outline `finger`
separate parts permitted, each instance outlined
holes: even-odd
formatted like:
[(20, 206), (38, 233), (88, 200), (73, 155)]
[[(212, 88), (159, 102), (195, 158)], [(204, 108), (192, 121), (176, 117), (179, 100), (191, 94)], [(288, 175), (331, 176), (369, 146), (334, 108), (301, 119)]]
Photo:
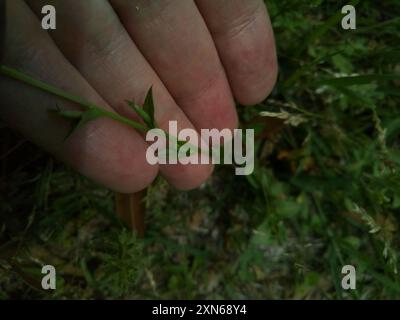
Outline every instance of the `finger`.
[[(125, 102), (126, 99), (133, 99), (136, 103), (141, 104), (148, 90), (152, 85), (155, 97), (156, 115), (157, 122), (162, 129), (168, 130), (170, 120), (177, 120), (179, 129), (194, 128), (183, 112), (176, 104), (154, 71), (132, 41), (108, 1), (100, 0), (73, 1), (55, 0), (51, 2), (56, 8), (58, 14), (57, 28), (51, 35), (63, 53), (89, 82), (114, 109), (127, 116), (133, 117), (134, 113)], [(184, 168), (180, 164), (160, 166), (160, 169), (164, 177), (177, 188), (190, 189), (198, 186), (208, 178), (212, 171), (212, 165), (188, 165)], [(27, 1), (39, 16), (42, 6), (49, 1), (43, 0)]]
[(262, 0), (196, 0), (197, 5), (202, 13), (215, 42), (223, 64), (228, 75), (230, 84), (236, 99), (242, 104), (248, 105), (259, 103), (271, 92), (276, 80), (278, 71), (275, 44), (271, 25), (266, 8)]
[[(64, 101), (22, 84), (14, 80), (0, 76), (0, 95), (2, 102), (0, 110), (0, 115), (6, 123), (22, 132), (28, 138), (71, 165), (85, 175), (111, 188), (121, 192), (134, 192), (144, 188), (154, 179), (157, 173), (157, 167), (149, 165), (145, 159), (146, 145), (144, 141), (136, 131), (126, 126), (107, 119), (102, 119), (91, 122), (77, 131), (64, 143), (69, 128), (68, 123), (62, 119), (49, 113), (48, 109), (54, 109), (56, 105), (69, 109), (77, 107), (68, 104)], [(23, 71), (37, 78), (61, 88), (111, 110), (107, 104), (65, 59), (48, 36), (40, 27), (39, 21), (23, 1), (17, 0), (7, 2), (7, 32), (6, 41), (5, 64)]]
[(200, 14), (193, 1), (182, 0), (162, 1), (132, 0), (111, 0), (111, 2), (137, 46), (149, 61), (178, 104), (197, 128), (237, 128), (237, 117), (233, 99), (228, 82), (210, 34)]

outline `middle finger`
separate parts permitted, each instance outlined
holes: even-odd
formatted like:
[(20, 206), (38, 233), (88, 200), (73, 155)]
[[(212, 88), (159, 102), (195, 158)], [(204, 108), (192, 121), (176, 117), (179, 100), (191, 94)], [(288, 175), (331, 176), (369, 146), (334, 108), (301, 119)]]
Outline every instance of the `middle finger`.
[(207, 128), (227, 129), (237, 128), (237, 117), (233, 98), (225, 72), (219, 58), (215, 45), (201, 14), (192, 0), (128, 0), (110, 0), (125, 26), (138, 47), (152, 65), (175, 100), (198, 129)]

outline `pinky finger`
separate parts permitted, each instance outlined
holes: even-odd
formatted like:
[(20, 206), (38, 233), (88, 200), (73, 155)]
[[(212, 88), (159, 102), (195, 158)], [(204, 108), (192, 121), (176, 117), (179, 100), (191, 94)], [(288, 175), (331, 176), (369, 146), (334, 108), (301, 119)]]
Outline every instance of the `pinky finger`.
[(272, 28), (266, 7), (262, 0), (195, 0), (212, 34), (227, 74), (236, 99), (242, 104), (249, 105), (261, 102), (272, 90), (276, 81), (278, 70), (275, 43)]

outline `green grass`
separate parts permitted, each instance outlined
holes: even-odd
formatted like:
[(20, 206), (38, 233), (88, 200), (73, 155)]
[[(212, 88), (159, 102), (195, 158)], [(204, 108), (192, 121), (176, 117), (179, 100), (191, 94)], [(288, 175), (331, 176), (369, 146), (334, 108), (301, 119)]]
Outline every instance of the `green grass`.
[[(400, 297), (400, 283), (398, 271), (400, 195), (399, 104), (400, 3), (396, 1), (362, 1), (357, 5), (358, 27), (357, 31), (342, 31), (337, 15), (341, 7), (337, 1), (307, 1), (267, 0), (275, 30), (280, 62), (280, 80), (270, 99), (253, 108), (238, 107), (243, 126), (255, 128), (257, 159), (254, 175), (247, 177), (236, 177), (230, 167), (221, 166), (207, 184), (199, 190), (188, 192), (175, 191), (160, 179), (150, 188), (147, 200), (146, 237), (138, 240), (115, 216), (112, 193), (73, 172), (4, 127), (0, 129), (0, 298), (269, 298), (394, 299)], [(54, 264), (58, 271), (57, 290), (52, 294), (35, 289), (40, 283), (41, 264)], [(342, 265), (353, 264), (357, 270), (357, 291), (344, 292), (340, 286)], [(267, 111), (270, 117), (259, 117), (261, 111)]]

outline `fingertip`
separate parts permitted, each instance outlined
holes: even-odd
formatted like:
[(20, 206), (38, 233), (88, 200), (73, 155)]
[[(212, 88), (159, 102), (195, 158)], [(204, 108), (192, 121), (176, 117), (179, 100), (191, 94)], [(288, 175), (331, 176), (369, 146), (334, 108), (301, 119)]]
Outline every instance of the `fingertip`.
[(196, 102), (192, 102), (194, 107), (191, 111), (191, 120), (199, 132), (202, 129), (217, 129), (219, 130), (228, 129), (232, 130), (238, 128), (238, 117), (235, 106), (235, 102), (228, 84), (225, 79), (220, 79), (213, 87), (209, 89), (200, 96)]
[(198, 188), (207, 181), (212, 174), (214, 169), (214, 165), (206, 165), (179, 165), (179, 175), (173, 176), (167, 173), (174, 172), (169, 170), (163, 171), (163, 175), (170, 184), (174, 187), (179, 190), (186, 191), (192, 190)]
[(147, 144), (136, 131), (128, 127), (108, 119), (98, 119), (81, 128), (70, 137), (67, 141), (64, 149), (64, 158), (76, 169), (84, 175), (113, 190), (122, 193), (134, 193), (144, 189), (151, 184), (158, 174), (158, 166), (150, 165), (146, 160), (146, 152)]
[(254, 75), (254, 81), (248, 81), (237, 84), (234, 90), (235, 94), (235, 100), (242, 105), (248, 106), (253, 105), (260, 103), (266, 99), (270, 95), (274, 88), (276, 84), (278, 77), (279, 71), (278, 64), (276, 58), (272, 58), (266, 64), (265, 70), (262, 74)]
[(250, 32), (251, 36), (246, 39), (246, 32), (238, 38), (241, 40), (234, 44), (229, 55), (226, 56), (225, 62), (228, 67), (229, 78), (235, 98), (240, 104), (247, 105), (253, 105), (261, 102), (271, 93), (277, 81), (279, 69), (278, 64), (275, 42), (271, 27), (267, 24), (267, 20), (262, 20), (257, 28), (256, 34)]
[(277, 80), (278, 67), (275, 41), (271, 24), (266, 6), (262, 0), (250, 0), (246, 1), (232, 0), (229, 7), (224, 1), (202, 0), (196, 0), (212, 34), (236, 101), (244, 105), (254, 105), (264, 100), (271, 92)]

